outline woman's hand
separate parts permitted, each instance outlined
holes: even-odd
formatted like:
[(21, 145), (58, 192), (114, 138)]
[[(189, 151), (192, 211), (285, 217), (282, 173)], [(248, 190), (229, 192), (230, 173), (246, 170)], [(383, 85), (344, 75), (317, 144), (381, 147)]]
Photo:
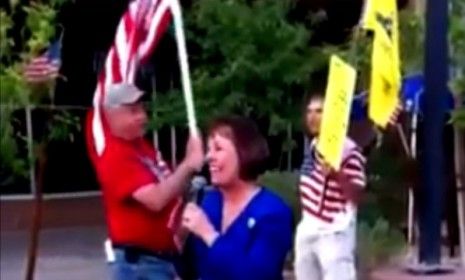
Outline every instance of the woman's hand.
[(219, 233), (215, 230), (213, 226), (208, 219), (204, 211), (194, 203), (188, 203), (184, 211), (182, 218), (182, 226), (186, 228), (191, 232), (200, 238), (209, 246), (211, 246), (219, 235)]

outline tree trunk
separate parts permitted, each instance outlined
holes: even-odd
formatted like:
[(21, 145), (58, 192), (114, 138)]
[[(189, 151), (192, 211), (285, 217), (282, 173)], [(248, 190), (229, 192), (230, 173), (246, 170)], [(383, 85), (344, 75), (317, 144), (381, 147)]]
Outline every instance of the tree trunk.
[(45, 166), (47, 161), (47, 155), (46, 150), (47, 146), (45, 142), (39, 144), (34, 153), (37, 157), (37, 165), (36, 174), (37, 172), (36, 190), (34, 194), (33, 218), (30, 233), (27, 261), (26, 275), (25, 280), (33, 280), (38, 253), (40, 229), (42, 220), (43, 182)]
[(292, 153), (293, 149), (291, 145), (292, 140), (293, 142), (292, 133), (292, 126), (290, 123), (287, 128), (287, 140), (288, 144), (287, 159), (287, 171), (290, 172), (292, 171)]

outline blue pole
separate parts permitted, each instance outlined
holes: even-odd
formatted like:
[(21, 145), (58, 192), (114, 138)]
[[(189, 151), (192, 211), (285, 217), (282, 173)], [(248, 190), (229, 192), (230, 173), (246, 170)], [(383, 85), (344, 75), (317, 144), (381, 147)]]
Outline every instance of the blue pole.
[(448, 11), (448, 0), (427, 0), (426, 19), (425, 62), (424, 68), (425, 80), (425, 93), (423, 97), (424, 104), (423, 141), (421, 165), (422, 177), (422, 187), (419, 191), (420, 195), (419, 222), (420, 236), (419, 261), (427, 265), (439, 265), (441, 261), (441, 229), (441, 220), (444, 183), (443, 132), (447, 91), (448, 69), (448, 50), (447, 33)]

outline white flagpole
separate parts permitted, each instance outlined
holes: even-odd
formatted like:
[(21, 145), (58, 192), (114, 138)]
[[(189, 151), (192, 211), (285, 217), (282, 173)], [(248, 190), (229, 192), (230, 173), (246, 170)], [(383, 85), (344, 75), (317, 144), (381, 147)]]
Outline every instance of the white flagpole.
[[(410, 138), (410, 148), (406, 138), (406, 137), (400, 124), (396, 124), (396, 128), (400, 137), (403, 146), (407, 157), (410, 159), (415, 160), (416, 158), (416, 133), (417, 113), (413, 112), (411, 119), (411, 128), (412, 130)], [(414, 203), (413, 186), (409, 186), (408, 193), (408, 198), (407, 229), (407, 239), (409, 248), (409, 252), (407, 253), (407, 257), (413, 256), (414, 222)]]
[(32, 107), (29, 103), (25, 108), (26, 117), (27, 139), (28, 154), (29, 160), (29, 166), (30, 186), (30, 190), (33, 195), (36, 195), (37, 193), (36, 178), (35, 167), (34, 146), (32, 120)]
[[(156, 85), (156, 80), (155, 73), (153, 73), (151, 81), (152, 83), (152, 95), (153, 101), (157, 102), (156, 101), (157, 94)], [(153, 141), (154, 147), (159, 148), (159, 139), (158, 130), (154, 130), (153, 133)]]
[(191, 134), (197, 136), (199, 133), (197, 127), (192, 91), (191, 81), (190, 77), (185, 38), (183, 27), (184, 26), (182, 16), (181, 9), (178, 0), (171, 0), (171, 9), (173, 17), (175, 30), (175, 35), (177, 44), (179, 60), (181, 71), (181, 75), (182, 81), (183, 91), (187, 112), (188, 126)]
[(176, 168), (177, 166), (177, 161), (176, 156), (177, 152), (176, 139), (176, 130), (175, 126), (170, 126), (170, 132), (171, 150), (171, 164), (173, 168)]
[[(415, 236), (415, 199), (413, 191), (413, 185), (408, 190), (408, 243), (413, 254), (413, 248), (415, 241), (414, 242)], [(416, 154), (417, 146), (417, 135), (418, 113), (416, 110), (416, 105), (412, 116), (411, 125), (410, 151), (410, 156), (412, 160), (416, 160), (417, 156)]]

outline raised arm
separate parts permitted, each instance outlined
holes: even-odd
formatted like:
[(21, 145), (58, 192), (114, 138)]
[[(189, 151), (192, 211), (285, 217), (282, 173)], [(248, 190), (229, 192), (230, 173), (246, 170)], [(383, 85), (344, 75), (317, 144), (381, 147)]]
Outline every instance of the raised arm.
[(164, 180), (154, 183), (147, 184), (140, 187), (135, 190), (132, 195), (133, 198), (144, 205), (148, 208), (154, 211), (160, 211), (171, 201), (175, 198), (181, 195), (194, 172), (200, 170), (204, 162), (204, 156), (203, 145), (201, 139), (197, 137), (191, 137), (189, 140), (186, 151), (186, 156), (184, 160), (172, 174)]
[(341, 171), (339, 173), (339, 178), (340, 182), (343, 187), (344, 194), (346, 198), (357, 204), (359, 203), (362, 191), (366, 185), (366, 159), (358, 149), (352, 150), (344, 161), (341, 167)]
[[(108, 192), (116, 198), (123, 200), (132, 199), (142, 204), (152, 211), (160, 211), (175, 198), (180, 196), (194, 172), (200, 169), (204, 161), (204, 154), (201, 140), (197, 138), (191, 138), (189, 141), (185, 159), (173, 173), (163, 180), (159, 180), (141, 161), (137, 156), (131, 153), (121, 153), (114, 157), (106, 160), (118, 162), (118, 164), (113, 164), (101, 173), (104, 174), (102, 179), (107, 181), (107, 185), (113, 188)], [(115, 174), (124, 174), (124, 176), (118, 176)]]

